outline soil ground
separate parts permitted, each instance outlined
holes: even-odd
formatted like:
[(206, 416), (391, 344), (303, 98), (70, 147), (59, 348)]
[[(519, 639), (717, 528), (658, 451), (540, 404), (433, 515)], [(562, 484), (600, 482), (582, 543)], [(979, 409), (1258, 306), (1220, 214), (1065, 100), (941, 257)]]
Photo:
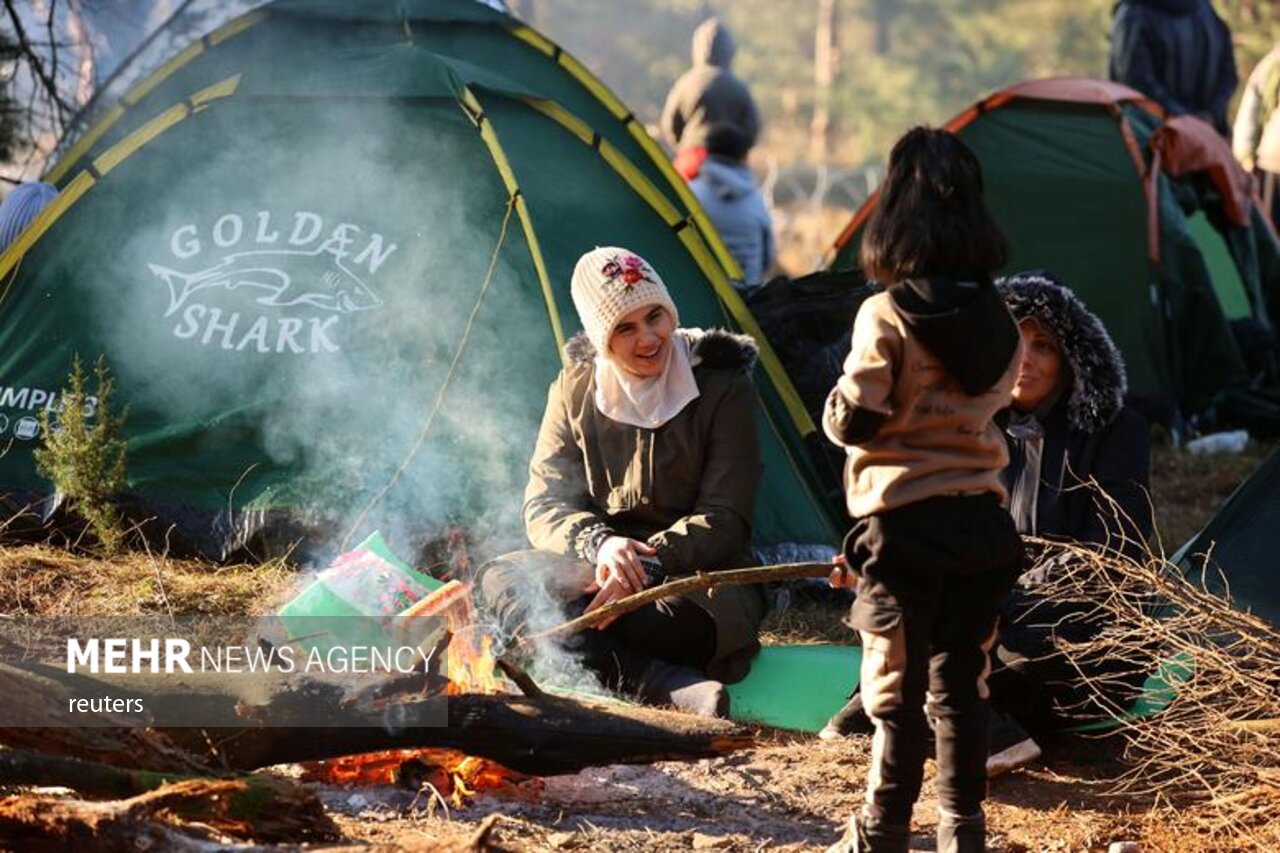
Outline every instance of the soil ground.
[[(621, 851), (711, 849), (731, 851), (820, 851), (839, 838), (843, 820), (859, 805), (869, 750), (867, 738), (834, 743), (773, 732), (762, 732), (756, 748), (723, 758), (686, 764), (598, 768), (567, 777), (548, 779), (536, 803), (480, 797), (464, 810), (427, 814), (428, 804), (411, 792), (364, 792), (353, 802), (351, 789), (330, 789), (323, 797), (348, 837), (374, 843), (413, 845), (467, 837), (486, 816), (500, 814), (493, 840), (512, 849), (545, 851), (574, 849)], [(1102, 850), (1112, 841), (1151, 837), (1147, 807), (1101, 797), (1096, 779), (1106, 773), (1107, 762), (1084, 763), (1065, 756), (993, 781), (987, 808), (991, 851)], [(930, 767), (914, 823), (913, 850), (933, 850), (932, 833), (936, 817)]]
[[(384, 787), (315, 786), (349, 844), (374, 849), (428, 850), (442, 843), (465, 842), (488, 817), (497, 821), (490, 838), (501, 850), (821, 850), (839, 837), (843, 821), (859, 804), (869, 751), (867, 738), (832, 743), (776, 730), (760, 730), (755, 748), (714, 760), (600, 768), (528, 783), (524, 796), (478, 796), (462, 807), (449, 807), (427, 792)], [(297, 580), (284, 565), (215, 567), (136, 554), (111, 560), (88, 559), (44, 546), (0, 547), (0, 613), (105, 615), (154, 612), (237, 613), (272, 606)], [(1156, 810), (1151, 803), (1107, 796), (1105, 781), (1120, 768), (1120, 741), (1072, 739), (1048, 744), (1043, 762), (992, 781), (987, 809), (992, 851), (1054, 851), (1105, 850), (1112, 841), (1139, 840), (1143, 850), (1209, 850), (1250, 849), (1244, 841), (1197, 839), (1174, 810)], [(1165, 547), (1170, 553), (1204, 524), (1229, 493), (1276, 445), (1252, 445), (1243, 456), (1196, 457), (1158, 448), (1153, 463), (1153, 495)], [(765, 642), (849, 642), (848, 630), (840, 624), (841, 609), (829, 601), (800, 601), (766, 625)], [(936, 821), (930, 767), (916, 817), (912, 850), (933, 850), (932, 829)]]

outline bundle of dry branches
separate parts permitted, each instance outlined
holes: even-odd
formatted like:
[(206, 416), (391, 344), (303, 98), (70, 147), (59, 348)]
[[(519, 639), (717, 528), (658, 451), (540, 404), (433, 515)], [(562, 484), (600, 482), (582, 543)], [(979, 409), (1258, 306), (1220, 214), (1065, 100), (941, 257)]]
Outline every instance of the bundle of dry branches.
[[(1056, 599), (1087, 603), (1096, 626), (1106, 626), (1084, 642), (1057, 641), (1057, 648), (1087, 686), (1093, 712), (1100, 708), (1119, 721), (1126, 744), (1123, 770), (1113, 781), (1114, 793), (1152, 800), (1151, 821), (1178, 829), (1178, 849), (1280, 850), (1280, 697), (1280, 629), (1230, 603), (1227, 579), (1210, 570), (1186, 572), (1166, 558), (1158, 541), (1150, 548), (1117, 536), (1102, 551), (1033, 539), (1042, 552), (1036, 565), (1052, 567), (1037, 593)], [(1160, 673), (1177, 688), (1168, 692), (1169, 705), (1159, 714), (1131, 720), (1109, 677), (1127, 672)], [(1117, 530), (1130, 529), (1113, 505)], [(1098, 661), (1108, 661), (1107, 676), (1098, 676)], [(1213, 565), (1200, 554), (1193, 561), (1196, 566)]]

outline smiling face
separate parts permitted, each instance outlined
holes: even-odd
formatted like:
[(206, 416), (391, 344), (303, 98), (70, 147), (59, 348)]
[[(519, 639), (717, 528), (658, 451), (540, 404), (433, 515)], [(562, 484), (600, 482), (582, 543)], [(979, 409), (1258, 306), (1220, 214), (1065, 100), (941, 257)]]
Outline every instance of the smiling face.
[(1056, 338), (1035, 318), (1027, 317), (1018, 323), (1023, 343), (1023, 353), (1012, 394), (1015, 407), (1021, 411), (1027, 412), (1036, 410), (1056, 389), (1063, 377), (1063, 355)]
[(666, 366), (671, 348), (671, 336), (675, 328), (672, 316), (662, 305), (650, 305), (637, 308), (624, 315), (616, 325), (609, 339), (609, 356), (620, 366), (628, 372), (639, 377), (655, 377), (661, 375)]

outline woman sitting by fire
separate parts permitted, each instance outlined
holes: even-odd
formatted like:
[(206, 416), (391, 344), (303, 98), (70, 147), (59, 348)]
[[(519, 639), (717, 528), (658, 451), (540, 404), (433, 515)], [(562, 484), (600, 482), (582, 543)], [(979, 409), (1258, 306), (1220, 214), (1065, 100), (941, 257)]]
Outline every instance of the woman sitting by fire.
[[(752, 369), (758, 351), (750, 338), (725, 332), (678, 328), (678, 312), (657, 272), (637, 254), (609, 246), (588, 252), (579, 260), (572, 277), (572, 297), (585, 331), (566, 344), (567, 365), (553, 382), (531, 464), (523, 511), (526, 533), (535, 550), (504, 555), (481, 569), (480, 588), (485, 602), (508, 637), (532, 633), (662, 582), (666, 576), (749, 565), (753, 506), (762, 468), (755, 426)], [(726, 715), (729, 701), (723, 685), (743, 678), (758, 647), (757, 632), (766, 604), (755, 586), (738, 586), (662, 599), (565, 640), (569, 651), (607, 687), (652, 704), (670, 704), (701, 715)]]

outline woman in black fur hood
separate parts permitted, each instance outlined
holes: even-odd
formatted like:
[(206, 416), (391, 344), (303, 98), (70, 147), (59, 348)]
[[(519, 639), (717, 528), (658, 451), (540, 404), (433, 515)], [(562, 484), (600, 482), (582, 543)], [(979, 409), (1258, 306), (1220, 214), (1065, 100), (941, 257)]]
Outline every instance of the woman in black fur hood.
[[(1145, 418), (1123, 404), (1126, 383), (1123, 360), (1104, 327), (1071, 290), (1046, 272), (1018, 273), (996, 282), (1023, 335), (1023, 358), (1004, 428), (1011, 458), (1001, 477), (1009, 491), (1009, 509), (1020, 533), (1116, 550), (1140, 559), (1152, 527), (1149, 494), (1149, 432)], [(1039, 562), (1024, 574), (1001, 612), (1001, 627), (989, 682), (993, 708), (988, 767), (990, 776), (1037, 758), (1041, 751), (1019, 723), (1034, 728), (1056, 724), (1096, 706), (1086, 681), (1107, 687), (1110, 702), (1122, 707), (1133, 699), (1145, 676), (1113, 661), (1077, 659), (1073, 664), (1057, 652), (1057, 640), (1081, 644), (1107, 630), (1109, 618), (1089, 601), (1063, 600), (1052, 585), (1054, 573), (1070, 569), (1070, 554)]]
[[(1010, 510), (1020, 533), (1115, 548), (1137, 555), (1150, 532), (1148, 425), (1141, 415), (1123, 405), (1127, 385), (1123, 360), (1103, 325), (1067, 287), (1047, 272), (1021, 272), (998, 280), (997, 285), (1020, 328), (1025, 352), (1005, 430), (1012, 458), (1001, 476), (1010, 492)], [(1081, 486), (1093, 479), (1107, 495)]]

